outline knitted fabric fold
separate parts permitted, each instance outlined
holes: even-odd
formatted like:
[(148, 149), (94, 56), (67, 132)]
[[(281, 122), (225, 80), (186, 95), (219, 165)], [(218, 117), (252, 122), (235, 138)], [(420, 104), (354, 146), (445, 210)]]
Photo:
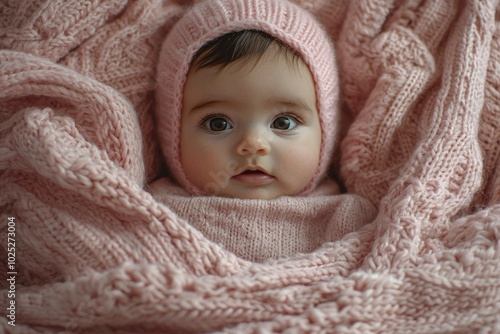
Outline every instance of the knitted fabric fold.
[[(190, 3), (182, 1), (11, 1), (0, 5), (0, 252), (4, 264), (11, 255), (8, 233), (15, 221), (15, 298), (6, 269), (0, 273), (0, 306), (5, 307), (15, 300), (15, 328), (11, 318), (0, 316), (0, 331), (8, 333), (210, 333), (495, 333), (500, 331), (500, 108), (500, 33), (498, 0), (445, 1), (295, 0), (298, 5), (312, 12), (326, 28), (337, 48), (341, 98), (353, 120), (342, 139), (339, 179), (347, 191), (343, 194), (319, 193), (308, 198), (283, 198), (267, 202), (236, 203), (235, 199), (188, 197), (166, 185), (169, 176), (162, 172), (152, 114), (155, 71), (162, 40)], [(287, 243), (286, 232), (317, 234), (316, 245), (305, 241)], [(254, 247), (255, 258), (241, 250)], [(227, 244), (215, 236), (225, 231)], [(164, 195), (171, 201), (158, 201)]]
[[(274, 200), (245, 200), (212, 196), (208, 197), (189, 197), (186, 191), (172, 184), (165, 179), (161, 179), (150, 185), (150, 191), (156, 200), (172, 209), (178, 216), (187, 221), (207, 238), (243, 259), (255, 262), (263, 262), (268, 259), (275, 259), (313, 251), (327, 242), (337, 241), (348, 234), (356, 231), (372, 221), (377, 213), (375, 207), (366, 199), (355, 195), (339, 194), (337, 186), (332, 180), (323, 183), (307, 197), (283, 196)], [(303, 223), (308, 220), (312, 223)]]

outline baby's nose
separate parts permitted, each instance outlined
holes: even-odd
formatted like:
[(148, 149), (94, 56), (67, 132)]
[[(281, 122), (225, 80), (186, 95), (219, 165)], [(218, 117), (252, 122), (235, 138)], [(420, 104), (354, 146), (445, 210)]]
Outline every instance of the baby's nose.
[(250, 130), (244, 133), (237, 147), (237, 153), (241, 155), (253, 154), (265, 155), (269, 153), (271, 148), (268, 140), (263, 132), (258, 130)]

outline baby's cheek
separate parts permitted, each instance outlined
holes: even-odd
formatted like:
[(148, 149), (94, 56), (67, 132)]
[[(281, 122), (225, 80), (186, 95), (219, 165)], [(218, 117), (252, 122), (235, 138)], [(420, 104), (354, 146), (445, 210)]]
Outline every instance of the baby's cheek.
[(196, 150), (192, 151), (190, 157), (190, 162), (191, 167), (189, 173), (185, 172), (191, 183), (201, 190), (208, 193), (217, 194), (226, 187), (229, 180), (232, 175), (227, 165), (233, 166), (227, 163), (227, 157), (219, 150), (214, 148), (214, 146), (199, 146)]
[(282, 156), (282, 164), (281, 168), (283, 168), (292, 187), (298, 191), (307, 185), (314, 175), (319, 163), (319, 151), (307, 143), (301, 143), (293, 146), (285, 151), (287, 153)]
[(206, 177), (206, 170), (211, 168), (209, 161), (206, 161), (207, 156), (209, 156), (204, 148), (195, 142), (191, 140), (192, 141), (186, 141), (181, 147), (181, 161), (184, 170), (188, 179), (191, 183), (197, 187), (202, 189), (201, 185)]
[(311, 179), (314, 175), (318, 167), (319, 163), (319, 150), (317, 150), (313, 147), (303, 147), (301, 152), (299, 156), (303, 158), (299, 158), (298, 168), (300, 168), (300, 172), (303, 176), (304, 182), (307, 184)]

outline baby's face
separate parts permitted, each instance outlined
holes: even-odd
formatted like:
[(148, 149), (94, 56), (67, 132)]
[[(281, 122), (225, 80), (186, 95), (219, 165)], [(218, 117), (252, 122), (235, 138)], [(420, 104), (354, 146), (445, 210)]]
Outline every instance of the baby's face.
[(240, 60), (226, 67), (221, 71), (212, 67), (189, 71), (184, 89), (181, 131), (181, 161), (188, 180), (200, 189), (211, 194), (228, 197), (254, 199), (271, 199), (285, 195), (296, 195), (309, 183), (318, 168), (321, 140), (321, 132), (317, 109), (314, 84), (310, 71), (301, 60), (296, 66), (291, 64), (283, 53), (279, 54), (271, 47), (256, 64), (252, 60), (242, 64)]

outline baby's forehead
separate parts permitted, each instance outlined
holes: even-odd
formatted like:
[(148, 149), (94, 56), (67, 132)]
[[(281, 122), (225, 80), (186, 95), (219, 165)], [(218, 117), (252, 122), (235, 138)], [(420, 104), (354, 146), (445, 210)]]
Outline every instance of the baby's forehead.
[(312, 73), (303, 61), (294, 66), (289, 63), (288, 55), (279, 52), (273, 48), (268, 49), (257, 61), (252, 62), (244, 57), (222, 68), (211, 66), (190, 71), (184, 87), (182, 113), (188, 113), (194, 110), (202, 110), (201, 106), (208, 108), (208, 103), (212, 104), (211, 109), (215, 108), (214, 101), (218, 102), (217, 107), (222, 110), (235, 108), (250, 109), (258, 106), (265, 110), (275, 110), (278, 103), (282, 108), (285, 103), (291, 109), (307, 110), (317, 112), (316, 104), (317, 102), (315, 84)]

